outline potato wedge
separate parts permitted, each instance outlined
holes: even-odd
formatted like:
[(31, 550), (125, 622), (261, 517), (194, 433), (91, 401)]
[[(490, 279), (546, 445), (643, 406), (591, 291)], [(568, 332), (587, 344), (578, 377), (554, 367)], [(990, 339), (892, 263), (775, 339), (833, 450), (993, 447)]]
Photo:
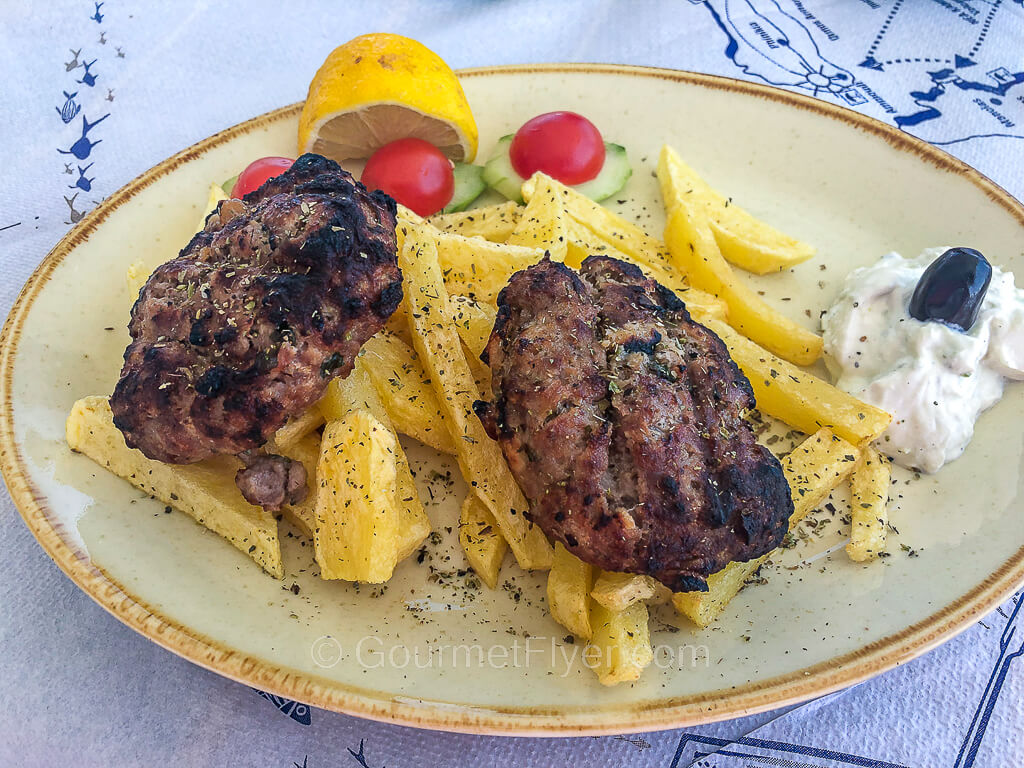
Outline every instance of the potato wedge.
[(724, 258), (736, 266), (756, 274), (765, 274), (790, 268), (812, 257), (815, 253), (814, 247), (782, 233), (754, 217), (711, 188), (693, 169), (686, 165), (672, 147), (665, 145), (661, 150), (657, 171), (666, 210), (669, 214), (683, 200), (686, 205), (704, 209), (717, 244)]
[(359, 357), (379, 393), (390, 421), (398, 432), (405, 434), (442, 453), (454, 454), (455, 448), (441, 415), (441, 408), (431, 382), (414, 350), (395, 336), (383, 331), (367, 341)]
[(500, 243), (506, 242), (514, 230), (521, 216), (522, 207), (510, 200), (499, 204), (455, 213), (435, 215), (429, 218), (428, 222), (438, 229), (468, 237), (481, 237), (490, 241)]
[[(391, 421), (385, 404), (367, 369), (364, 356), (360, 356), (348, 378), (332, 380), (321, 402), (321, 407), (329, 421), (341, 418), (354, 411), (365, 410), (394, 434), (396, 429)], [(431, 523), (421, 503), (404, 449), (395, 434), (397, 448), (394, 455), (396, 478), (396, 503), (398, 507), (398, 531), (397, 554), (399, 563), (419, 548), (432, 529)]]
[(463, 342), (473, 355), (479, 359), (488, 342), (495, 323), (496, 311), (492, 305), (483, 304), (467, 297), (451, 295), (449, 299), (453, 312), (457, 331)]
[(690, 286), (678, 271), (667, 268), (659, 263), (642, 263), (631, 256), (620, 251), (598, 235), (574, 220), (570, 220), (568, 227), (570, 236), (566, 263), (576, 270), (589, 255), (604, 255), (634, 264), (640, 267), (644, 274), (672, 290), (684, 302), (691, 313), (698, 313), (724, 320), (727, 320), (727, 307), (724, 301), (715, 296)]
[[(630, 261), (653, 268), (661, 267), (671, 273), (672, 269), (669, 253), (664, 243), (650, 236), (639, 227), (627, 221), (594, 201), (553, 179), (538, 173), (523, 183), (522, 191), (524, 199), (530, 201), (537, 191), (551, 193), (561, 198), (562, 207), (568, 216), (628, 257)], [(544, 183), (538, 186), (542, 178)]]
[(403, 205), (399, 203), (397, 205), (397, 218), (399, 222), (406, 222), (421, 225), (426, 224), (427, 220)]
[(554, 555), (547, 582), (547, 596), (549, 612), (556, 621), (578, 637), (588, 639), (592, 636), (590, 617), (591, 590), (594, 582), (594, 568), (581, 560), (567, 550), (559, 541), (554, 544)]
[(542, 173), (537, 173), (526, 183), (531, 185), (531, 195), (520, 217), (515, 229), (506, 242), (510, 245), (525, 246), (541, 249), (548, 253), (553, 261), (566, 261), (567, 246), (569, 237), (567, 225), (568, 216), (564, 210), (559, 193), (551, 186), (552, 179)]
[(412, 349), (412, 336), (409, 330), (408, 322), (400, 304), (394, 313), (388, 318), (383, 332), (395, 337), (404, 343), (407, 348)]
[(489, 397), (492, 391), (491, 382), (491, 372), (489, 367), (480, 360), (477, 356), (473, 355), (471, 350), (463, 343), (463, 353), (468, 365), (476, 387), (476, 391), (485, 397)]
[(429, 228), (423, 230), (424, 236), (429, 235), (435, 241), (440, 267), (449, 293), (467, 296), (486, 303), (495, 303), (497, 296), (512, 274), (542, 260), (544, 256), (544, 249), (523, 246), (492, 243), (481, 238), (466, 237)]
[(313, 532), (314, 550), (322, 578), (383, 584), (390, 578), (398, 561), (398, 522), (396, 452), (398, 445), (394, 434), (366, 410), (358, 409), (325, 425), (317, 471), (316, 506), (316, 525)]
[[(789, 526), (791, 531), (800, 520), (827, 498), (828, 494), (853, 472), (859, 459), (859, 450), (824, 427), (808, 438), (782, 460), (782, 467), (791, 491), (794, 509)], [(708, 591), (677, 593), (673, 594), (673, 604), (677, 610), (702, 628), (710, 625), (722, 612), (730, 601), (771, 554), (746, 562), (732, 562), (723, 570), (711, 575), (708, 580)]]
[(301, 503), (294, 505), (285, 504), (281, 509), (285, 518), (294, 525), (309, 539), (313, 540), (313, 532), (316, 526), (316, 473), (320, 455), (321, 441), (319, 432), (312, 432), (285, 448), (274, 447), (274, 451), (303, 464), (307, 473), (307, 485), (310, 491)]
[(611, 611), (596, 601), (591, 601), (591, 615), (592, 637), (583, 659), (590, 658), (597, 663), (592, 665), (600, 682), (606, 686), (637, 680), (653, 659), (653, 650), (651, 646), (648, 621), (649, 615), (646, 603), (636, 602), (621, 611)]
[(491, 390), (491, 370), (480, 358), (487, 344), (495, 322), (496, 312), (493, 306), (479, 303), (467, 297), (457, 296), (450, 296), (449, 300), (455, 316), (455, 326), (464, 346), (466, 359), (479, 392), (488, 397)]
[(868, 445), (862, 451), (861, 460), (851, 477), (852, 506), (851, 539), (845, 550), (852, 561), (861, 562), (877, 558), (885, 549), (888, 517), (887, 506), (891, 474), (891, 468), (889, 460)]
[(399, 229), (399, 263), (405, 279), (405, 294), (403, 302), (414, 338), (416, 349), (435, 390), (443, 415), (443, 420), (451, 435), (463, 475), (492, 514), (521, 567), (525, 569), (541, 569), (551, 567), (552, 549), (540, 528), (529, 523), (523, 514), (528, 508), (527, 502), (511, 474), (500, 448), (485, 432), (473, 409), (473, 404), (479, 395), (464, 354), (438, 260), (438, 247), (431, 233), (424, 228), (413, 225), (401, 225)]
[(759, 410), (807, 434), (811, 434), (825, 426), (845, 440), (859, 446), (877, 438), (889, 425), (892, 416), (881, 409), (863, 402), (845, 392), (773, 355), (722, 322), (711, 318), (699, 318), (701, 322), (717, 334), (725, 343), (731, 356), (752, 384)]
[(324, 424), (325, 420), (320, 408), (315, 404), (298, 415), (288, 419), (286, 423), (276, 432), (272, 438), (273, 445), (278, 452), (293, 446), (315, 430), (320, 428)]
[(184, 512), (205, 527), (221, 536), (260, 565), (268, 574), (280, 579), (284, 576), (277, 525), (272, 513), (246, 502), (234, 482), (235, 473), (243, 466), (235, 457), (224, 456), (189, 465), (173, 465), (151, 460), (139, 451), (127, 447), (122, 434), (113, 423), (113, 416), (106, 397), (92, 396), (76, 401), (66, 421), (66, 439), (70, 449), (81, 453), (151, 496)]
[(508, 549), (507, 543), (501, 535), (494, 517), (474, 493), (470, 492), (465, 499), (461, 508), (459, 526), (459, 539), (465, 553), (467, 560), (474, 571), (491, 590), (496, 587), (502, 562)]
[[(417, 551), (431, 531), (431, 524), (420, 502), (404, 452), (396, 463), (397, 495), (399, 506), (398, 561), (402, 560)], [(316, 474), (321, 446), (320, 435), (311, 433), (281, 453), (286, 456), (302, 463), (306, 467), (309, 487), (316, 489)], [(304, 501), (297, 505), (286, 505), (281, 509), (285, 517), (312, 541), (316, 524), (315, 493), (311, 492)]]
[(666, 602), (671, 596), (667, 588), (648, 575), (601, 571), (597, 578), (591, 591), (591, 597), (597, 602), (612, 611), (623, 611), (635, 602), (655, 603)]
[(228, 198), (228, 196), (223, 188), (219, 185), (215, 183), (211, 183), (209, 188), (206, 206), (197, 224), (195, 232), (202, 231), (205, 227), (207, 218), (216, 208), (219, 202)]
[(691, 284), (723, 299), (728, 306), (729, 323), (763, 347), (785, 359), (800, 365), (810, 365), (820, 357), (824, 345), (821, 337), (779, 313), (762, 300), (755, 292), (737, 278), (731, 268), (722, 257), (703, 211), (680, 204), (669, 213), (665, 236), (677, 268), (684, 273)]

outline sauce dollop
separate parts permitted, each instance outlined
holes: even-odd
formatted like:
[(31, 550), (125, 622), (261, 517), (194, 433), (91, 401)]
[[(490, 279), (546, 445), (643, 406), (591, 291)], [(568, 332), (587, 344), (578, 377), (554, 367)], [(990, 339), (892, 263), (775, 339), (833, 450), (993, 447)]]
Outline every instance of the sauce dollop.
[(902, 466), (931, 473), (961, 455), (972, 438), (977, 417), (1001, 399), (1006, 379), (1024, 380), (1024, 290), (1015, 288), (1013, 274), (993, 266), (990, 284), (974, 325), (966, 333), (941, 322), (915, 320), (908, 308), (915, 289), (926, 268), (948, 249), (935, 247), (910, 260), (895, 252), (884, 255), (876, 264), (850, 273), (838, 297), (822, 319), (826, 360), (838, 387), (893, 414), (893, 421), (876, 446)]

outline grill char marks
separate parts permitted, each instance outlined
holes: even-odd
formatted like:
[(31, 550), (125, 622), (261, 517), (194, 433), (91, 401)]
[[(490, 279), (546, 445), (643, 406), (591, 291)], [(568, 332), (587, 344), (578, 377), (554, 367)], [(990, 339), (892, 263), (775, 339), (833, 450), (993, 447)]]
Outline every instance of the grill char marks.
[(722, 342), (709, 330), (691, 320), (682, 302), (670, 291), (644, 277), (636, 267), (607, 257), (590, 257), (577, 275), (562, 265), (546, 261), (514, 276), (499, 298), (499, 318), (486, 350), (492, 370), (494, 402), (477, 408), (490, 435), (500, 441), (516, 477), (531, 502), (531, 517), (550, 535), (586, 561), (607, 570), (650, 574), (674, 590), (706, 590), (706, 578), (733, 560), (749, 560), (780, 544), (794, 506), (778, 461), (758, 443), (742, 413), (756, 405), (749, 383), (731, 360)]
[(402, 299), (401, 275), (396, 262), (395, 203), (380, 192), (369, 193), (335, 163), (317, 155), (304, 155), (286, 172), (240, 200), (223, 201), (177, 258), (158, 267), (141, 291), (128, 327), (133, 340), (126, 350), (123, 371), (110, 402), (116, 423), (129, 444), (154, 459), (172, 463), (191, 463), (219, 454), (235, 454), (261, 446), (288, 418), (316, 402), (332, 377), (347, 375), (362, 344), (382, 327)]

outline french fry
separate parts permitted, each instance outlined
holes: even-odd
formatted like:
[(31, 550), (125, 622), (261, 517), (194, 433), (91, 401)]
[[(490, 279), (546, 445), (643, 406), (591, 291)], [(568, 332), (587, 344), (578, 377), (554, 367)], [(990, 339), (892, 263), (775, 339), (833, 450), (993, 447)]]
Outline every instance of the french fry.
[(491, 392), (491, 372), (489, 367), (481, 361), (481, 356), (487, 344), (495, 322), (496, 312), (493, 306), (479, 303), (467, 297), (457, 296), (450, 296), (449, 300), (455, 317), (455, 326), (464, 346), (468, 363), (478, 391), (486, 395)]
[(871, 447), (867, 445), (863, 450), (861, 460), (851, 477), (852, 506), (851, 540), (845, 550), (852, 561), (861, 562), (873, 559), (885, 550), (887, 521), (887, 506), (889, 487), (891, 479), (891, 468), (888, 460)]
[[(366, 369), (365, 356), (360, 356), (348, 378), (332, 380), (321, 402), (320, 406), (328, 420), (336, 420), (358, 410), (365, 410), (394, 434), (395, 430), (379, 391)], [(397, 559), (401, 561), (417, 550), (431, 531), (431, 524), (420, 500), (405, 452), (397, 438), (394, 456), (396, 479), (396, 493), (395, 502), (398, 507)]]
[(690, 286), (678, 271), (667, 268), (660, 263), (642, 263), (617, 249), (598, 235), (572, 219), (568, 226), (570, 237), (566, 263), (576, 270), (589, 255), (604, 255), (634, 264), (640, 267), (644, 274), (672, 290), (686, 305), (690, 312), (726, 320), (728, 312), (725, 302), (715, 296)]
[[(690, 311), (725, 320), (727, 316), (726, 303), (714, 296), (689, 284), (674, 265), (667, 246), (638, 227), (595, 202), (555, 180), (538, 173), (523, 184), (523, 199), (531, 200), (539, 190), (561, 198), (562, 206), (567, 216), (568, 245), (565, 261), (576, 270), (588, 255), (602, 254), (635, 264), (649, 277), (674, 291)], [(543, 176), (544, 186), (537, 186)]]
[(473, 409), (473, 403), (479, 396), (462, 348), (438, 260), (438, 246), (426, 228), (404, 224), (399, 229), (399, 263), (405, 279), (405, 294), (403, 302), (414, 338), (416, 350), (433, 384), (443, 415), (443, 420), (451, 435), (463, 475), (493, 516), (521, 567), (525, 569), (541, 569), (551, 567), (552, 550), (542, 531), (528, 522), (523, 513), (529, 508), (526, 500), (512, 476), (499, 446), (487, 435)]
[(469, 237), (481, 237), (493, 242), (504, 243), (513, 232), (521, 216), (522, 207), (510, 200), (499, 204), (455, 213), (436, 215), (429, 218), (428, 222), (440, 230)]
[(328, 422), (324, 430), (317, 472), (316, 524), (313, 532), (314, 550), (322, 578), (383, 584), (390, 578), (398, 561), (398, 535), (397, 477), (395, 457), (397, 441), (392, 432), (367, 411), (358, 408), (338, 420)]
[(821, 337), (780, 314), (766, 303), (751, 289), (738, 279), (721, 255), (703, 211), (680, 204), (669, 212), (665, 233), (666, 241), (677, 266), (686, 276), (691, 284), (723, 299), (728, 306), (729, 323), (757, 343), (783, 358), (801, 365), (810, 365), (820, 357), (823, 345)]
[(548, 574), (547, 587), (548, 608), (553, 618), (577, 637), (590, 639), (592, 634), (590, 606), (594, 569), (590, 564), (584, 562), (568, 551), (559, 541), (554, 544), (554, 554), (551, 569)]
[(144, 259), (136, 259), (128, 267), (125, 274), (125, 281), (133, 304), (138, 297), (138, 295), (150, 276), (151, 270), (146, 265)]
[(717, 244), (724, 258), (738, 267), (757, 274), (764, 274), (784, 270), (809, 259), (816, 253), (814, 247), (784, 234), (754, 217), (711, 188), (693, 169), (686, 165), (672, 148), (666, 145), (661, 150), (657, 172), (668, 214), (683, 200), (691, 207), (702, 208), (706, 214)]
[(309, 539), (313, 540), (313, 532), (316, 526), (316, 473), (320, 455), (321, 443), (319, 432), (312, 432), (283, 449), (275, 446), (274, 451), (303, 465), (307, 473), (307, 485), (310, 491), (302, 502), (293, 505), (287, 504), (282, 507), (282, 514)]
[(647, 575), (601, 571), (594, 584), (591, 595), (594, 600), (611, 611), (623, 611), (635, 602), (642, 601), (646, 603), (657, 602), (666, 602), (671, 596), (666, 587)]
[[(593, 648), (597, 649), (594, 670), (602, 684), (607, 686), (637, 680), (653, 659), (653, 651), (650, 641), (647, 605), (642, 602), (635, 602), (622, 611), (611, 611), (596, 601), (591, 601), (591, 623), (593, 634), (587, 651)], [(583, 658), (588, 658), (586, 650)]]
[(476, 391), (486, 397), (489, 397), (492, 390), (490, 368), (481, 361), (477, 356), (473, 355), (471, 350), (463, 344), (463, 352), (476, 387)]
[(127, 447), (122, 434), (113, 423), (113, 415), (106, 397), (92, 396), (76, 401), (66, 421), (66, 439), (70, 449), (81, 453), (151, 496), (184, 512), (205, 527), (221, 536), (260, 565), (267, 573), (279, 579), (284, 576), (277, 525), (272, 513), (246, 502), (234, 482), (235, 473), (243, 466), (235, 457), (223, 456), (188, 465), (173, 465), (149, 459), (140, 451)]
[(313, 431), (320, 428), (324, 423), (324, 418), (319, 407), (315, 403), (300, 414), (289, 419), (273, 436), (272, 443), (277, 452), (283, 451), (297, 443)]
[(455, 447), (441, 416), (441, 408), (431, 382), (414, 350), (395, 336), (381, 332), (367, 341), (359, 357), (380, 395), (389, 418), (398, 432), (412, 437), (442, 453), (455, 454)]
[(463, 342), (478, 360), (488, 342), (495, 323), (496, 312), (493, 306), (483, 304), (466, 297), (453, 295), (449, 297), (450, 302), (454, 315), (456, 329)]
[[(859, 450), (827, 429), (820, 429), (798, 446), (781, 462), (783, 470), (791, 491), (794, 508), (789, 524), (790, 530), (827, 497), (829, 493), (852, 473), (859, 459)], [(677, 593), (673, 594), (673, 604), (677, 610), (702, 628), (709, 626), (722, 612), (730, 601), (771, 554), (746, 562), (734, 562), (708, 578), (708, 591)]]
[(435, 242), (440, 266), (448, 292), (471, 297), (479, 301), (493, 304), (511, 275), (541, 261), (545, 250), (531, 247), (493, 243), (479, 238), (472, 238), (431, 229), (423, 229), (424, 236), (430, 235)]
[(843, 439), (859, 446), (877, 438), (889, 425), (892, 417), (881, 409), (863, 402), (843, 391), (771, 354), (721, 321), (703, 317), (699, 320), (717, 334), (728, 347), (730, 355), (751, 382), (759, 410), (807, 434), (811, 434), (823, 427), (829, 428)]
[(561, 196), (551, 185), (552, 179), (539, 171), (526, 183), (531, 185), (531, 194), (515, 229), (508, 239), (507, 244), (538, 248), (547, 252), (554, 261), (565, 262), (569, 235), (567, 225), (568, 217), (562, 205)]
[[(726, 302), (691, 285), (674, 265), (666, 244), (650, 236), (640, 228), (595, 202), (553, 179), (538, 173), (522, 185), (524, 198), (530, 201), (539, 188), (561, 197), (562, 205), (568, 217), (569, 244), (565, 263), (576, 269), (588, 255), (602, 254), (635, 264), (648, 276), (674, 291), (690, 310), (725, 320), (727, 313)], [(539, 178), (544, 177), (544, 187), (538, 187)]]
[(410, 209), (399, 203), (397, 205), (397, 217), (399, 224), (404, 221), (405, 222), (419, 225), (423, 225), (427, 223), (427, 220), (417, 214)]
[(400, 304), (399, 306), (391, 315), (388, 319), (385, 325), (384, 331), (388, 334), (397, 338), (401, 341), (411, 350), (412, 346), (412, 336), (409, 330), (408, 323)]
[[(538, 173), (524, 183), (522, 188), (523, 198), (529, 201), (538, 190), (551, 192), (561, 198), (562, 207), (569, 216), (619, 251), (626, 254), (630, 261), (653, 268), (659, 267), (671, 273), (672, 269), (669, 253), (665, 244), (650, 236), (639, 227), (629, 222), (592, 200), (551, 178)], [(543, 175), (545, 186), (539, 187), (538, 182)]]
[[(399, 562), (416, 552), (431, 530), (431, 523), (420, 503), (407, 461), (403, 453), (396, 456), (396, 469), (398, 513), (398, 527), (397, 558)], [(282, 455), (300, 462), (306, 467), (308, 482), (311, 488), (316, 488), (316, 475), (321, 446), (319, 435), (311, 433), (287, 449), (281, 451)], [(312, 541), (316, 524), (316, 493), (311, 491), (303, 501), (296, 505), (285, 505), (282, 509), (284, 516)]]
[(228, 198), (228, 196), (223, 188), (219, 185), (215, 183), (211, 183), (209, 188), (208, 197), (205, 209), (199, 220), (195, 232), (202, 231), (205, 227), (207, 218), (216, 208), (219, 202)]
[(469, 563), (475, 572), (491, 590), (496, 587), (501, 565), (508, 548), (507, 543), (501, 535), (494, 517), (474, 493), (470, 492), (464, 501), (460, 512), (459, 539)]

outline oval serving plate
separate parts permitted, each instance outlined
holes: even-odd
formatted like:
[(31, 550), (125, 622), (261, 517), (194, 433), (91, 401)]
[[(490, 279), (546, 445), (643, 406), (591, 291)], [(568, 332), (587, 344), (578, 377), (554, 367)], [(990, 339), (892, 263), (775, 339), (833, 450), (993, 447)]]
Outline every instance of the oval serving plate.
[[(123, 274), (140, 257), (149, 269), (174, 255), (194, 231), (210, 181), (230, 177), (255, 156), (293, 154), (299, 106), (290, 106), (228, 129), (166, 160), (108, 198), (55, 246), (25, 287), (1, 335), (0, 457), (7, 485), (30, 530), (67, 575), (119, 619), (173, 652), (235, 680), (319, 707), (415, 726), (479, 733), (570, 735), (651, 730), (733, 717), (817, 696), (879, 674), (954, 635), (1006, 599), (1024, 579), (1024, 528), (1017, 517), (1024, 483), (1024, 386), (1009, 386), (1002, 402), (982, 417), (967, 453), (935, 476), (918, 478), (897, 469), (891, 511), (890, 558), (869, 566), (853, 564), (842, 551), (842, 497), (814, 536), (776, 557), (765, 583), (744, 589), (713, 628), (700, 632), (666, 610), (655, 610), (651, 633), (657, 658), (638, 683), (603, 689), (544, 609), (544, 576), (523, 573), (507, 560), (498, 591), (468, 587), (453, 531), (464, 490), (456, 468), (412, 442), (409, 455), (440, 539), (402, 564), (385, 589), (317, 579), (309, 546), (281, 526), (286, 579), (276, 582), (230, 545), (66, 448), (63, 419), (76, 398), (111, 391), (118, 374), (132, 296)], [(764, 219), (818, 247), (817, 259), (783, 275), (748, 279), (784, 312), (812, 326), (846, 274), (892, 248), (911, 255), (930, 245), (967, 244), (980, 249), (1001, 266), (1024, 275), (1024, 208), (1001, 189), (950, 156), (876, 121), (822, 102), (753, 84), (674, 71), (603, 65), (549, 65), (471, 70), (460, 73), (482, 133), (482, 158), (495, 140), (534, 114), (558, 108), (584, 112), (630, 152), (635, 174), (612, 206), (658, 235), (664, 223), (653, 168), (661, 144), (668, 141), (715, 186)]]

